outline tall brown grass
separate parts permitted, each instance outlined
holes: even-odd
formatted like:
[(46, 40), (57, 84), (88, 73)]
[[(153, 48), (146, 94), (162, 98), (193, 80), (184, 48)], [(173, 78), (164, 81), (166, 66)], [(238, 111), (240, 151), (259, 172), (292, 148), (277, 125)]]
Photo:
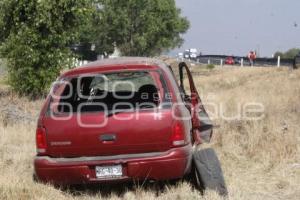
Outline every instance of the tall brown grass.
[[(248, 121), (242, 118), (228, 121), (218, 117), (213, 122), (220, 127), (215, 129), (212, 141), (209, 145), (216, 149), (220, 158), (229, 191), (229, 199), (299, 199), (300, 195), (300, 78), (300, 70), (292, 71), (288, 69), (262, 68), (219, 68), (212, 70), (201, 69), (196, 67), (192, 67), (194, 78), (203, 100), (204, 104), (213, 103), (224, 106), (224, 116), (234, 116), (237, 112), (238, 105), (253, 102), (262, 103), (265, 107), (265, 117), (258, 121)], [(216, 193), (209, 191), (203, 196), (191, 189), (190, 185), (185, 182), (167, 186), (158, 196), (154, 189), (146, 189), (138, 186), (125, 191), (121, 196), (117, 194), (116, 190), (112, 187), (111, 193), (104, 195), (99, 185), (99, 190), (80, 190), (75, 193), (55, 188), (53, 186), (36, 183), (32, 181), (33, 166), (32, 161), (35, 154), (35, 123), (11, 122), (4, 124), (2, 119), (6, 116), (0, 115), (0, 167), (0, 199), (123, 199), (222, 199)], [(13, 94), (5, 91), (9, 90), (8, 86), (0, 85), (0, 110), (10, 104), (16, 105), (24, 112), (36, 116), (41, 105), (42, 101), (31, 102), (25, 98), (19, 98)], [(208, 111), (213, 112), (212, 107), (207, 106)]]

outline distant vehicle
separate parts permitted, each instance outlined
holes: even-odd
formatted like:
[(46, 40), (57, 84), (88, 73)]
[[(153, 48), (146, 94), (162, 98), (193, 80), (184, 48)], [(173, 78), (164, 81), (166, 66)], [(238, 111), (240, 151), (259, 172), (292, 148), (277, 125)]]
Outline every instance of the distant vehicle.
[(184, 54), (184, 58), (189, 59), (196, 59), (198, 55), (198, 50), (194, 48), (189, 49), (185, 50), (186, 51), (182, 54)]
[[(36, 133), (36, 141), (37, 155), (34, 160), (35, 180), (62, 185), (85, 184), (130, 181), (156, 181), (175, 180), (189, 177), (195, 188), (200, 190), (207, 189), (217, 190), (221, 195), (226, 195), (227, 191), (219, 161), (213, 149), (209, 148), (197, 150), (197, 146), (210, 141), (213, 126), (204, 108), (194, 83), (192, 75), (187, 65), (183, 62), (179, 64), (180, 81), (177, 80), (171, 67), (159, 60), (144, 58), (119, 58), (94, 62), (82, 67), (70, 70), (59, 77), (46, 100), (39, 117)], [(188, 87), (184, 87), (184, 79), (188, 80)], [(189, 88), (188, 92), (184, 88)]]
[(237, 57), (235, 57), (229, 56), (231, 57), (227, 57), (225, 60), (225, 64), (228, 65), (236, 65), (241, 64), (241, 59)]
[(185, 59), (189, 59), (190, 57), (190, 51), (189, 50), (185, 50), (185, 52), (183, 54)]
[(235, 64), (241, 64), (241, 58), (239, 58), (235, 57), (234, 60)]
[(182, 53), (178, 53), (178, 58), (182, 59), (183, 57), (184, 59), (184, 54)]
[(235, 63), (235, 61), (233, 57), (227, 57), (225, 60), (225, 64), (228, 65), (234, 65)]
[(198, 54), (198, 53), (197, 49), (189, 49), (190, 54), (190, 58), (194, 59), (197, 58)]

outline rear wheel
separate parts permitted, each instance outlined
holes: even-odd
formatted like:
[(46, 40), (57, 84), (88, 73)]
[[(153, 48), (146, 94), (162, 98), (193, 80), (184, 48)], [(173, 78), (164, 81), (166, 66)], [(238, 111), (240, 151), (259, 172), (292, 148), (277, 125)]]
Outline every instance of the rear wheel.
[(223, 174), (220, 163), (214, 150), (210, 148), (206, 149), (205, 149), (194, 152), (193, 157), (194, 168), (193, 171), (194, 186), (202, 192), (207, 189), (215, 190), (216, 191), (221, 195), (226, 196), (228, 193), (224, 179)]

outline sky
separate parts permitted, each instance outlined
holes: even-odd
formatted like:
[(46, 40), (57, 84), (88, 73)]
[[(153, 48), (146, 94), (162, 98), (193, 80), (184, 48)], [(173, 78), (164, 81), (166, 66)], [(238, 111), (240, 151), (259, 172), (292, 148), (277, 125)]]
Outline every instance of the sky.
[(247, 54), (250, 50), (254, 50), (258, 51), (259, 55), (263, 57), (269, 57), (277, 51), (284, 51), (296, 47), (300, 48), (300, 0), (176, 0), (177, 5), (182, 11), (182, 15), (189, 19), (191, 26), (187, 33), (182, 36), (185, 40), (181, 48), (169, 52), (173, 55), (190, 48), (196, 48), (203, 54), (221, 54), (243, 56)]

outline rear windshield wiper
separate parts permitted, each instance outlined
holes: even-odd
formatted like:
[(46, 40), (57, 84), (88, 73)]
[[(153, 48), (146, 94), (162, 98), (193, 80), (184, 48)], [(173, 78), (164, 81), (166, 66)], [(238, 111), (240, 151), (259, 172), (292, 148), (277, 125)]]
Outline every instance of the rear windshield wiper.
[(105, 116), (107, 117), (111, 117), (118, 114), (123, 113), (129, 112), (133, 112), (133, 110), (119, 110), (115, 111), (111, 110), (112, 111), (108, 111)]

